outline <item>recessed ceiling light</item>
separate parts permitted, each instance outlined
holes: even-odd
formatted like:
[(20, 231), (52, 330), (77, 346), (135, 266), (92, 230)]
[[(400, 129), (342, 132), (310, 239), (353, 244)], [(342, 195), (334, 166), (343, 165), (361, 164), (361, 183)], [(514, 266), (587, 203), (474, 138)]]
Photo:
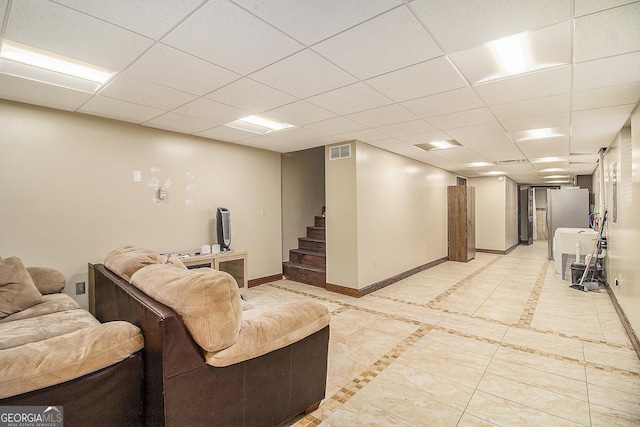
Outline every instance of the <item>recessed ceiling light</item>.
[(559, 168), (549, 168), (538, 171), (541, 173), (545, 173), (562, 172), (568, 172), (568, 170), (567, 169)]
[(522, 73), (531, 68), (531, 59), (529, 51), (527, 33), (521, 33), (489, 42), (488, 44), (495, 59), (502, 73), (510, 75)]
[(507, 172), (503, 171), (490, 171), (488, 172), (482, 172), (479, 174), (489, 176), (494, 176), (507, 175)]
[(115, 75), (115, 71), (35, 48), (8, 40), (4, 40), (0, 48), (0, 72), (18, 77), (86, 92), (94, 93), (105, 83)]
[(548, 179), (558, 179), (562, 178), (566, 179), (570, 178), (570, 175), (550, 175), (548, 176), (541, 177), (545, 180)]
[(543, 158), (532, 159), (530, 163), (548, 163), (566, 161), (566, 158), (554, 157), (547, 157)]
[(495, 164), (491, 162), (474, 162), (472, 163), (464, 164), (463, 166), (468, 168), (483, 167), (487, 167), (492, 166)]
[(454, 140), (448, 140), (446, 141), (436, 141), (422, 144), (418, 144), (415, 146), (426, 151), (439, 150), (455, 148), (463, 147), (461, 144)]
[(566, 135), (560, 132), (558, 132), (553, 128), (541, 128), (537, 129), (533, 129), (522, 132), (524, 135), (524, 137), (517, 139), (517, 142), (521, 142), (523, 141), (544, 139), (551, 138), (561, 137)]
[(293, 128), (295, 125), (258, 115), (251, 115), (235, 121), (227, 123), (224, 126), (259, 134), (265, 134), (277, 131)]

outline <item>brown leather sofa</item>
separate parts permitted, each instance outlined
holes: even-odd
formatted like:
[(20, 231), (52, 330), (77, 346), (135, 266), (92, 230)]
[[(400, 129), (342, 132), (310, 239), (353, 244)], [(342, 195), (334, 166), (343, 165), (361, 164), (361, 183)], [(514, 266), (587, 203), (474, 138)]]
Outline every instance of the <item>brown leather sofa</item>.
[[(43, 267), (24, 267), (20, 258), (0, 259), (0, 285), (3, 289), (0, 322), (0, 407), (23, 406), (55, 407), (62, 410), (64, 426), (134, 426), (143, 424), (143, 361), (142, 356), (143, 338), (138, 328), (125, 322), (101, 324), (69, 296), (62, 292), (67, 281), (60, 271)], [(23, 295), (28, 292), (33, 296), (27, 301)], [(22, 307), (15, 307), (17, 300)]]
[(145, 424), (151, 426), (276, 426), (301, 413), (315, 409), (325, 395), (329, 333), (328, 324), (316, 332), (286, 346), (228, 366), (218, 367), (207, 364), (207, 354), (195, 341), (179, 315), (171, 308), (157, 301), (102, 264), (94, 265), (95, 301), (96, 316), (100, 321), (125, 320), (141, 328), (145, 340), (144, 357), (144, 404)]

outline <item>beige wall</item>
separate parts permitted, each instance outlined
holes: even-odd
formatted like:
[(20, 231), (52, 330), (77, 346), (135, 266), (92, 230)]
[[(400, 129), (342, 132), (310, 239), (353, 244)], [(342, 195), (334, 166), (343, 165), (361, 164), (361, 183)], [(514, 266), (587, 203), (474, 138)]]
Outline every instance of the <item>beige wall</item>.
[(326, 271), (327, 283), (358, 289), (357, 216), (357, 191), (356, 168), (356, 141), (351, 141), (351, 157), (334, 160), (329, 160), (329, 152), (330, 146), (326, 146), (325, 157), (326, 217)]
[(314, 225), (314, 217), (321, 214), (322, 206), (325, 206), (325, 174), (324, 147), (282, 154), (282, 261), (288, 260), (290, 249), (298, 248), (298, 237), (306, 236), (306, 227)]
[[(606, 261), (607, 279), (636, 334), (640, 334), (640, 265), (638, 261), (640, 255), (640, 108), (636, 108), (632, 115), (630, 128), (624, 128), (606, 153), (604, 159), (604, 175), (605, 207), (608, 211), (606, 231), (608, 248)], [(613, 221), (613, 177), (614, 164), (617, 171), (617, 222)], [(599, 181), (597, 171), (594, 175), (594, 188), (598, 188)], [(619, 278), (619, 287), (614, 285), (615, 278)], [(600, 200), (596, 199), (596, 206)]]
[[(360, 289), (424, 264), (447, 256), (447, 219), (446, 186), (455, 184), (455, 175), (429, 165), (397, 155), (361, 142), (353, 142), (352, 159), (327, 160), (327, 173), (328, 283)], [(349, 238), (356, 238), (358, 243), (355, 247), (350, 243)]]
[(476, 187), (476, 204), (475, 208), (476, 224), (476, 248), (482, 250), (504, 251), (519, 243), (518, 225), (517, 184), (507, 176), (502, 182), (496, 177), (482, 177), (468, 179), (468, 185)]
[[(232, 213), (232, 249), (249, 251), (249, 279), (281, 273), (281, 185), (280, 154), (168, 132), (120, 122), (2, 101), (0, 105), (0, 180), (1, 220), (0, 257), (19, 256), (29, 265), (51, 266), (60, 269), (67, 278), (67, 293), (75, 295), (75, 282), (87, 281), (87, 263), (101, 261), (109, 250), (124, 244), (134, 244), (161, 251), (191, 251), (207, 243), (215, 243), (215, 209), (226, 206)], [(154, 201), (157, 188), (148, 185), (154, 179), (168, 186), (168, 198), (161, 202)], [(142, 183), (133, 183), (133, 170), (142, 171)], [(81, 304), (87, 305), (87, 294), (76, 297)]]

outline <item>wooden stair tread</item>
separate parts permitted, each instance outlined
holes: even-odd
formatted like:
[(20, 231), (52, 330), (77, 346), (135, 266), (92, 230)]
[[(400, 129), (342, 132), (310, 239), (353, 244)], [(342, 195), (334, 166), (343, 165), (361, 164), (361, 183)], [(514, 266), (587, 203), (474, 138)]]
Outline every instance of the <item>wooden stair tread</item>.
[(306, 249), (302, 249), (298, 248), (299, 249), (291, 249), (290, 252), (297, 253), (305, 255), (311, 255), (321, 257), (326, 257), (326, 252), (320, 251), (315, 251)]
[(326, 268), (322, 267), (306, 265), (305, 264), (297, 263), (289, 261), (285, 261), (287, 262), (283, 262), (283, 265), (289, 267), (307, 270), (320, 273), (326, 273)]

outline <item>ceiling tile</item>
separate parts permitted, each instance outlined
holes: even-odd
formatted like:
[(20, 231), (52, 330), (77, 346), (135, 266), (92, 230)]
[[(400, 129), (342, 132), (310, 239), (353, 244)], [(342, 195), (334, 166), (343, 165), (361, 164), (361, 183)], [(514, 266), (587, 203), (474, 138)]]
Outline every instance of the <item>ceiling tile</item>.
[(535, 72), (492, 82), (481, 84), (474, 86), (477, 93), (484, 102), (490, 106), (532, 99), (565, 93), (569, 93), (571, 89), (571, 66), (563, 66), (556, 68)]
[[(106, 22), (57, 4), (42, 0), (12, 2), (11, 12), (4, 36), (10, 40), (117, 71), (121, 71), (153, 44), (152, 40)], [(35, 21), (39, 25), (32, 25)]]
[(374, 129), (363, 129), (359, 130), (336, 135), (334, 135), (342, 141), (358, 140), (360, 141), (369, 143), (370, 142), (389, 138), (388, 136)]
[(240, 74), (246, 75), (294, 53), (301, 50), (303, 46), (264, 22), (225, 0), (207, 3), (162, 40), (162, 42)]
[(265, 112), (263, 115), (276, 119), (298, 126), (302, 126), (311, 123), (328, 119), (336, 116), (334, 113), (304, 101), (298, 101)]
[(637, 1), (638, 0), (575, 0), (575, 16), (581, 16), (592, 13)]
[(574, 91), (572, 99), (572, 110), (579, 110), (629, 104), (637, 104), (640, 99), (640, 82), (626, 84), (575, 92)]
[(497, 122), (492, 122), (494, 123), (489, 123), (471, 126), (466, 126), (450, 129), (446, 132), (455, 139), (460, 141), (464, 138), (478, 137), (485, 136), (491, 136), (496, 135), (501, 136), (505, 134), (504, 128)]
[(202, 3), (202, 0), (160, 1), (148, 1), (110, 0), (106, 2), (99, 0), (52, 0), (57, 3), (62, 4), (95, 17), (154, 39), (158, 39)]
[(255, 113), (259, 113), (271, 109), (296, 101), (297, 98), (247, 78), (242, 78), (205, 96), (206, 98), (229, 105)]
[(423, 120), (413, 120), (411, 121), (403, 122), (375, 128), (377, 130), (395, 138), (426, 133), (438, 131), (435, 127)]
[(583, 62), (604, 57), (608, 57), (640, 50), (640, 2), (581, 17), (575, 20), (575, 42), (574, 57), (576, 62)]
[[(492, 135), (478, 136), (473, 136), (455, 139), (460, 143), (466, 147), (480, 154), (497, 151), (508, 151), (512, 153), (514, 149), (518, 151), (516, 146), (506, 132), (502, 131), (502, 133)], [(516, 158), (511, 153), (507, 158)]]
[(229, 83), (240, 78), (240, 75), (166, 45), (157, 44), (126, 70), (126, 74), (137, 77), (189, 93), (200, 96), (204, 95)]
[(613, 129), (620, 129), (628, 119), (636, 104), (628, 104), (619, 106), (607, 107), (594, 109), (575, 111), (572, 114), (572, 125), (575, 126), (585, 125), (610, 127)]
[(335, 135), (365, 129), (365, 126), (361, 124), (348, 119), (344, 117), (337, 117), (305, 125), (306, 128), (328, 135)]
[(406, 101), (400, 104), (420, 117), (425, 118), (461, 111), (474, 109), (485, 105), (475, 93), (472, 88), (466, 87), (460, 89)]
[(225, 126), (217, 126), (200, 132), (194, 133), (194, 135), (206, 138), (229, 142), (233, 142), (254, 137), (256, 134), (249, 132), (236, 129)]
[(570, 152), (569, 145), (570, 137), (565, 137), (561, 138), (555, 138), (542, 140), (528, 141), (516, 144), (528, 159), (535, 159), (547, 157), (568, 157)]
[(435, 0), (413, 0), (410, 4), (446, 52), (453, 52), (473, 47), (493, 40), (526, 31), (551, 25), (571, 18), (570, 12), (571, 0), (553, 0), (519, 1), (506, 2), (502, 0), (491, 0), (458, 2)]
[(251, 115), (250, 112), (233, 107), (203, 98), (199, 98), (175, 109), (174, 112), (185, 116), (201, 119), (212, 123), (216, 125), (221, 125)]
[(461, 125), (468, 126), (496, 123), (496, 121), (489, 109), (485, 108), (476, 109), (452, 113), (440, 116), (431, 117), (427, 121), (441, 130), (446, 130), (460, 127)]
[(250, 78), (264, 84), (300, 98), (304, 98), (357, 82), (355, 78), (309, 49), (306, 49), (291, 56), (251, 74)]
[(214, 127), (216, 123), (213, 123), (171, 112), (169, 112), (146, 122), (142, 124), (145, 126), (152, 127), (187, 134), (194, 134), (205, 130)]
[(548, 128), (552, 128), (558, 132), (568, 136), (570, 133), (570, 114), (567, 112), (542, 116), (530, 117), (502, 121), (503, 126), (511, 135), (516, 140), (521, 137), (520, 133), (528, 130)]
[(360, 79), (365, 79), (424, 61), (442, 55), (441, 50), (409, 10), (404, 5), (337, 35), (314, 46), (314, 50), (323, 56)]
[(392, 104), (394, 105), (385, 106), (348, 115), (347, 117), (366, 126), (372, 127), (379, 126), (383, 126), (417, 119), (418, 117), (404, 108), (397, 104)]
[(235, 0), (233, 1), (251, 13), (263, 19), (305, 45), (309, 46), (358, 24), (401, 4), (402, 0), (369, 0), (365, 2), (352, 2), (340, 0), (315, 0), (302, 2), (297, 0)]
[(164, 111), (142, 105), (103, 96), (95, 96), (80, 108), (78, 112), (101, 116), (134, 123), (141, 123), (152, 119), (164, 113)]
[(626, 54), (577, 64), (574, 65), (573, 88), (575, 91), (579, 91), (609, 86), (640, 82), (640, 52)]
[(459, 148), (439, 150), (434, 150), (429, 152), (435, 155), (453, 163), (460, 165), (471, 163), (473, 162), (484, 161), (482, 157), (473, 151), (468, 149), (464, 147), (459, 147)]
[(363, 83), (358, 83), (347, 86), (308, 98), (307, 101), (338, 114), (344, 115), (387, 105), (394, 103), (390, 99)]
[(405, 101), (416, 98), (435, 94), (461, 88), (468, 86), (466, 82), (446, 58), (444, 56), (414, 65), (367, 80), (366, 83), (396, 102)]
[(0, 98), (58, 109), (68, 111), (74, 111), (91, 98), (91, 94), (77, 91), (11, 76), (0, 74)]
[(533, 116), (540, 116), (558, 113), (565, 113), (570, 111), (571, 97), (569, 93), (540, 98), (493, 106), (489, 108), (494, 114), (498, 120), (507, 120), (518, 119)]
[(450, 140), (452, 137), (445, 133), (440, 131), (433, 132), (429, 132), (420, 134), (409, 135), (397, 138), (408, 144), (413, 145), (423, 144), (436, 141)]
[(196, 98), (195, 96), (184, 92), (141, 79), (126, 75), (120, 75), (101, 92), (102, 95), (151, 107), (167, 111), (171, 110)]

